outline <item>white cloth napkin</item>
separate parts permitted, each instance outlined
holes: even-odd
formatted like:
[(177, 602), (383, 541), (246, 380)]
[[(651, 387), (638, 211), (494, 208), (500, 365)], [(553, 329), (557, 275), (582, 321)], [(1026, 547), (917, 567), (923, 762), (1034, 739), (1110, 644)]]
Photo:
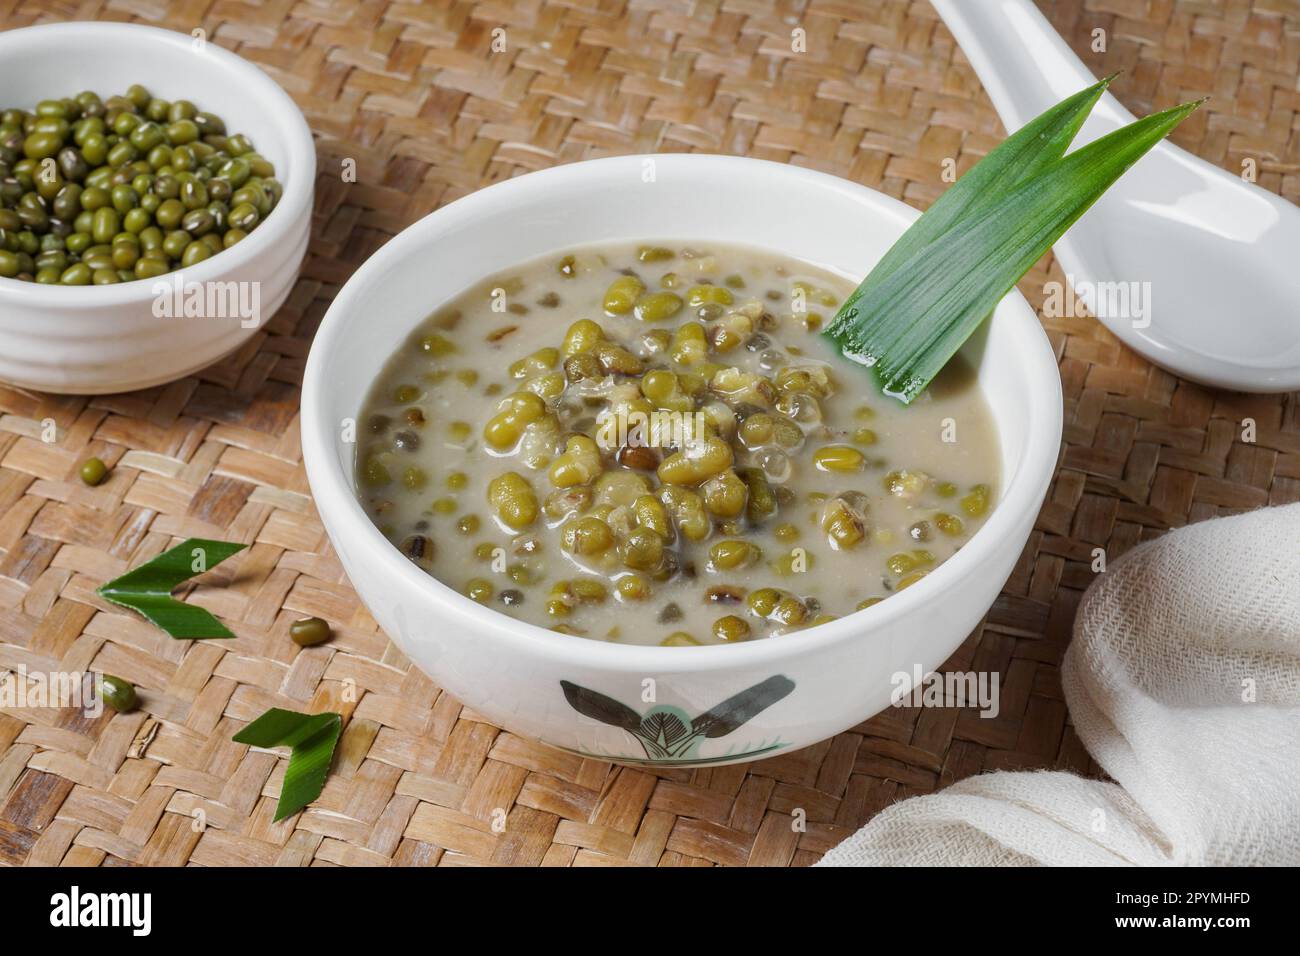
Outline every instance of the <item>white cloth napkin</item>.
[(895, 803), (825, 856), (821, 865), (1300, 865), (1300, 503), (1191, 525), (1134, 549), (1097, 577), (1082, 601), (1061, 671), (1066, 699), (1078, 737), (1115, 783), (1093, 781), (1063, 772), (997, 772), (966, 779), (936, 794)]

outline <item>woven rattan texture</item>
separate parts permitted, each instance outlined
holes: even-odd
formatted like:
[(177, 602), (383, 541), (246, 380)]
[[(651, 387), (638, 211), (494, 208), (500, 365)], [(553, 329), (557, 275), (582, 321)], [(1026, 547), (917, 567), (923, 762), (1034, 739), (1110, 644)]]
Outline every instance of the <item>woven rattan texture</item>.
[[(1192, 520), (1300, 498), (1298, 397), (1245, 397), (1207, 391), (1152, 368), (1089, 319), (1046, 320), (1065, 386), (1066, 423), (1061, 465), (1023, 559), (985, 622), (949, 664), (1001, 673), (1001, 714), (991, 721), (957, 709), (893, 710), (816, 747), (746, 766), (651, 772), (560, 754), (487, 724), (410, 667), (361, 607), (326, 539), (304, 482), (297, 431), (298, 388), (313, 330), (348, 274), (397, 231), (434, 208), (494, 181), (561, 163), (616, 153), (697, 150), (748, 155), (826, 169), (925, 207), (941, 192), (944, 159), (966, 170), (1004, 133), (966, 61), (925, 1), (551, 0), (480, 3), (97, 0), (28, 4), (0, 0), (0, 27), (70, 19), (132, 19), (207, 36), (267, 69), (300, 104), (317, 136), (320, 163), (311, 254), (290, 301), (248, 347), (198, 376), (150, 391), (87, 400), (0, 389), (0, 670), (102, 670), (135, 680), (144, 696), (140, 711), (89, 720), (73, 709), (0, 712), (0, 861), (10, 864), (366, 865), (371, 864), (807, 865), (886, 805), (986, 769), (1057, 768), (1096, 773), (1068, 723), (1057, 669), (1096, 546), (1113, 558), (1140, 541)], [(1174, 141), (1235, 172), (1253, 158), (1262, 186), (1300, 202), (1300, 9), (1295, 0), (1046, 0), (1043, 9), (1098, 74), (1124, 69), (1114, 91), (1138, 114), (1207, 93), (1214, 99), (1176, 131)], [(190, 596), (231, 624), (237, 641), (177, 642), (93, 595), (99, 583), (192, 534), (251, 543)], [(341, 710), (349, 721), (325, 794), (302, 815), (271, 823), (285, 761), (230, 742), (238, 727), (269, 706)], [(331, 644), (303, 651), (286, 638), (288, 621), (309, 614), (330, 619), (339, 635)], [(94, 489), (76, 480), (78, 463), (92, 453), (114, 466), (110, 480)], [(1039, 266), (1020, 285), (1035, 306), (1058, 269)], [(43, 420), (58, 422), (58, 443), (41, 441)], [(806, 53), (791, 52), (793, 28), (806, 29)], [(1091, 52), (1094, 28), (1106, 30), (1107, 52)], [(339, 176), (345, 157), (357, 161), (357, 182)], [(506, 51), (492, 52), (493, 28), (505, 27)], [(1256, 441), (1241, 441), (1244, 418), (1256, 421)], [(807, 812), (804, 832), (790, 825), (796, 807)], [(505, 830), (492, 826), (497, 807), (508, 811)]]

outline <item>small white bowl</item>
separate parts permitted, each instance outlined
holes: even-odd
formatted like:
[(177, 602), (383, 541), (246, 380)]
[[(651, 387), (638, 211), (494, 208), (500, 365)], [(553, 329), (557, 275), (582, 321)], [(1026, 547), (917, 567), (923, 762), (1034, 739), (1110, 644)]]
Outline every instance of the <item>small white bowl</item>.
[(261, 70), (211, 42), (151, 27), (112, 23), (68, 23), (33, 27), (0, 33), (0, 107), (32, 107), (40, 99), (70, 96), (87, 89), (106, 97), (139, 83), (166, 100), (187, 99), (224, 119), (231, 134), (244, 133), (273, 165), (285, 191), (273, 213), (240, 243), (180, 273), (113, 285), (77, 287), (47, 286), (0, 277), (0, 382), (56, 393), (99, 394), (144, 388), (177, 379), (210, 364), (235, 349), (257, 331), (255, 325), (236, 316), (160, 318), (155, 315), (156, 283), (170, 282), (179, 274), (185, 283), (251, 282), (258, 296), (259, 325), (265, 323), (288, 296), (307, 248), (315, 173), (315, 147), (306, 121), (289, 96)]
[[(319, 512), (354, 586), (380, 625), (416, 664), (467, 705), (506, 728), (567, 750), (622, 761), (685, 765), (731, 762), (809, 745), (855, 725), (889, 705), (896, 675), (935, 669), (955, 650), (992, 604), (1023, 549), (1054, 470), (1062, 428), (1061, 389), (1053, 353), (1033, 312), (1016, 291), (1002, 300), (986, 330), (965, 347), (993, 413), (1001, 440), (1000, 501), (984, 525), (960, 551), (916, 584), (873, 607), (806, 631), (733, 646), (673, 647), (618, 645), (559, 634), (508, 617), (459, 594), (411, 564), (375, 528), (354, 497), (354, 446), (345, 440), (376, 373), (417, 324), (442, 303), (481, 278), (559, 249), (590, 242), (667, 238), (758, 245), (860, 278), (917, 216), (916, 211), (871, 189), (806, 169), (749, 159), (687, 154), (612, 158), (563, 166), (496, 184), (442, 208), (399, 234), (364, 264), (340, 291), (316, 336), (308, 361), (302, 403), (303, 456)], [(689, 728), (685, 745), (655, 749), (630, 730), (651, 714), (676, 716)], [(629, 628), (642, 612), (628, 607)], [(862, 391), (873, 388), (864, 372)]]

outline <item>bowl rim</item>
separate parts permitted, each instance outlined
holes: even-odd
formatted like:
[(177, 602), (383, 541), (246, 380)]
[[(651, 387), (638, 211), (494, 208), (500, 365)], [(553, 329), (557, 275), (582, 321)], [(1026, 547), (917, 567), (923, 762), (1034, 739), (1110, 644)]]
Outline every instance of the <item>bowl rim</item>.
[[(283, 194), (272, 213), (240, 242), (197, 264), (164, 274), (150, 281), (140, 280), (103, 286), (44, 285), (0, 276), (0, 295), (8, 305), (26, 305), (51, 309), (96, 309), (137, 303), (155, 298), (154, 285), (160, 281), (171, 283), (179, 275), (188, 284), (230, 279), (232, 273), (241, 273), (284, 241), (304, 213), (309, 214), (314, 186), (316, 161), (314, 140), (304, 115), (285, 90), (261, 69), (207, 37), (203, 55), (212, 57), (255, 102), (254, 108), (269, 113), (273, 124), (284, 131), (286, 168), (275, 176), (283, 186)], [(127, 37), (142, 43), (160, 43), (176, 48), (192, 44), (193, 36), (142, 24), (74, 21), (38, 25), (0, 32), (0, 63), (4, 63), (7, 47), (25, 46), (37, 38)]]
[(523, 191), (545, 191), (554, 184), (607, 171), (626, 182), (616, 167), (645, 161), (711, 168), (716, 174), (761, 163), (768, 175), (785, 177), (815, 188), (838, 190), (906, 228), (921, 212), (874, 189), (826, 173), (767, 160), (714, 154), (682, 153), (606, 157), (547, 168), (486, 186), (426, 215), (397, 234), (354, 272), (334, 299), (314, 337), (306, 365), (301, 401), (301, 432), (305, 470), (322, 523), (357, 544), (383, 571), (425, 594), (446, 616), (440, 624), (492, 633), (495, 640), (552, 661), (629, 673), (700, 672), (772, 665), (793, 657), (813, 654), (847, 641), (868, 639), (863, 629), (883, 628), (936, 598), (949, 583), (974, 573), (1029, 511), (1035, 517), (1056, 467), (1063, 418), (1061, 382), (1053, 349), (1033, 310), (1015, 287), (998, 305), (997, 321), (1013, 324), (1011, 340), (1020, 343), (1028, 393), (1042, 397), (1028, 404), (1023, 456), (988, 519), (959, 551), (914, 585), (873, 606), (819, 626), (770, 639), (727, 645), (676, 647), (612, 643), (557, 633), (478, 604), (404, 559), (367, 516), (351, 490), (333, 448), (334, 429), (324, 418), (326, 357), (338, 347), (364, 288), (397, 262), (428, 247), (425, 236), (449, 221), (472, 219), (485, 204), (510, 204)]

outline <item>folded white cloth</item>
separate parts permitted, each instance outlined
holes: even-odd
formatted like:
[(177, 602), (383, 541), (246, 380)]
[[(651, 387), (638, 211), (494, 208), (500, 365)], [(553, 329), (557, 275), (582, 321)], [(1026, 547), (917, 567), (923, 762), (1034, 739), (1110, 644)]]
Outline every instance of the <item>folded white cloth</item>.
[(895, 803), (826, 855), (821, 865), (1300, 865), (1300, 503), (1191, 525), (1132, 550), (1098, 577), (1082, 601), (1062, 670), (1064, 692), (1078, 737), (1115, 783), (1093, 781), (1063, 772), (997, 772), (966, 779), (938, 793)]

